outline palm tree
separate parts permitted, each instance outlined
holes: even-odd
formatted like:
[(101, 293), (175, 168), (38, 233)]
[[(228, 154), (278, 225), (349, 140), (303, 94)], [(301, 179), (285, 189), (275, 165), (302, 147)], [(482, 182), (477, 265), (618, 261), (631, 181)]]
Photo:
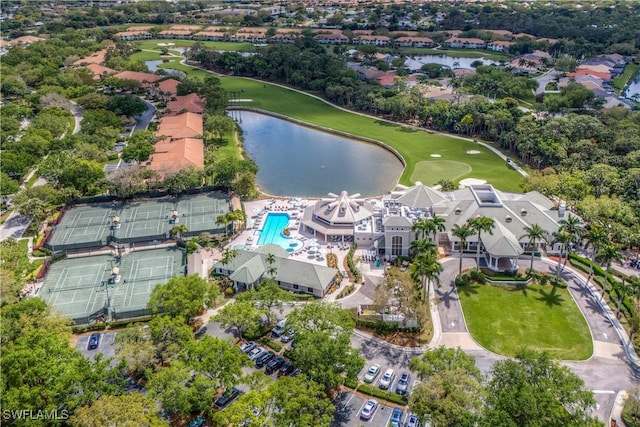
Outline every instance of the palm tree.
[(590, 229), (587, 233), (583, 234), (586, 241), (586, 247), (590, 246), (592, 249), (591, 260), (586, 284), (588, 285), (590, 279), (593, 273), (593, 267), (600, 247), (607, 243), (608, 239), (608, 234), (606, 228), (602, 224), (598, 224), (592, 223)]
[(531, 258), (530, 271), (533, 272), (533, 268), (535, 249), (536, 242), (543, 240), (546, 241), (546, 236), (548, 232), (540, 227), (538, 224), (533, 224), (524, 228), (525, 233), (520, 239), (527, 237), (529, 240), (529, 245), (531, 248)]
[(274, 254), (270, 253), (269, 252), (266, 256), (265, 260), (269, 266), (267, 269), (267, 274), (272, 278), (270, 279), (274, 279), (277, 272), (277, 268), (276, 268), (272, 265), (275, 263), (276, 259)]
[(182, 242), (182, 237), (185, 233), (189, 231), (187, 226), (184, 224), (178, 224), (173, 227), (170, 232), (171, 235), (177, 238), (178, 241)]
[(431, 283), (433, 282), (439, 285), (440, 283), (439, 276), (443, 269), (442, 265), (437, 260), (437, 256), (433, 253), (426, 252), (421, 254), (416, 258), (411, 266), (411, 277), (416, 284), (420, 284), (420, 291), (425, 293), (423, 300), (428, 301), (430, 293)]
[(412, 226), (412, 231), (416, 232), (416, 239), (422, 239), (427, 236), (428, 233), (431, 232), (431, 223), (425, 218), (419, 218)]
[[(572, 236), (572, 239), (567, 246), (568, 253), (571, 253), (572, 243), (578, 243), (581, 241), (584, 231), (584, 227), (582, 226), (582, 222), (579, 217), (569, 214), (566, 220), (560, 220), (560, 229), (564, 230)], [(565, 266), (567, 261), (568, 255), (565, 259)]]
[(223, 252), (221, 260), (220, 259), (221, 264), (226, 265), (230, 263), (237, 255), (238, 251), (234, 249), (230, 249), (226, 248)]
[(461, 226), (455, 223), (451, 231), (453, 236), (458, 237), (460, 241), (459, 254), (459, 275), (461, 275), (462, 269), (462, 264), (463, 250), (466, 245), (468, 237), (475, 233), (474, 232), (467, 223)]
[(614, 287), (617, 291), (618, 297), (616, 312), (616, 316), (619, 316), (621, 307), (623, 301), (626, 296), (632, 293), (637, 292), (636, 288), (627, 283), (627, 276), (621, 275), (622, 282), (617, 282), (616, 280)]
[(235, 211), (229, 212), (227, 213), (228, 217), (228, 221), (234, 224), (233, 229), (234, 232), (237, 231), (235, 225), (237, 221), (241, 221), (244, 229), (244, 225), (246, 221), (246, 213), (242, 210), (237, 210)]
[(469, 225), (472, 230), (476, 233), (478, 237), (477, 248), (477, 255), (476, 259), (477, 263), (477, 267), (480, 268), (480, 256), (481, 232), (487, 232), (492, 235), (492, 231), (495, 226), (495, 221), (492, 217), (481, 216), (479, 217), (468, 220)]
[(562, 268), (562, 259), (563, 255), (566, 251), (568, 246), (574, 241), (574, 236), (567, 231), (561, 227), (557, 232), (553, 233), (554, 240), (553, 241), (554, 244), (559, 243), (561, 244), (560, 249), (558, 260), (558, 264), (556, 274), (556, 283), (559, 281), (561, 268)]
[(431, 241), (426, 239), (419, 240), (415, 240), (411, 242), (410, 248), (412, 253), (417, 257), (424, 253), (428, 253), (428, 252), (432, 253), (437, 254), (437, 245)]
[(607, 243), (602, 247), (596, 257), (601, 260), (604, 265), (606, 265), (606, 275), (604, 283), (601, 297), (604, 298), (604, 293), (605, 293), (610, 274), (610, 270), (613, 259), (621, 262), (623, 258), (618, 245), (611, 243)]
[(224, 226), (225, 234), (229, 233), (228, 232), (228, 225), (230, 221), (229, 215), (229, 211), (221, 216), (220, 214), (216, 219), (216, 225), (222, 225)]
[(431, 231), (433, 234), (433, 242), (437, 244), (438, 244), (437, 239), (437, 233), (440, 232), (444, 232), (446, 228), (445, 224), (447, 223), (443, 217), (439, 217), (434, 213), (432, 217), (428, 220), (432, 223)]

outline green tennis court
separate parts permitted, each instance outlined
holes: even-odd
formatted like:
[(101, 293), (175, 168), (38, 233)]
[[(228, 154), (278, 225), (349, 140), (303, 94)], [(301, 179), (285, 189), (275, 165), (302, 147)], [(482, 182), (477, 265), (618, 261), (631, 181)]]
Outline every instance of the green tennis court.
[[(94, 314), (108, 307), (113, 319), (124, 319), (146, 314), (146, 307), (151, 291), (159, 284), (165, 283), (170, 278), (184, 273), (184, 252), (176, 248), (167, 248), (132, 252), (122, 256), (121, 260), (107, 255), (65, 259), (52, 264), (39, 295), (57, 311), (74, 320), (76, 324), (88, 324)], [(118, 269), (114, 275), (114, 266)]]
[(87, 247), (90, 246), (102, 246), (107, 244), (107, 238), (110, 234), (112, 219), (116, 214), (116, 204), (97, 204), (88, 206), (80, 206), (66, 211), (48, 242), (48, 246), (54, 250), (60, 250)]

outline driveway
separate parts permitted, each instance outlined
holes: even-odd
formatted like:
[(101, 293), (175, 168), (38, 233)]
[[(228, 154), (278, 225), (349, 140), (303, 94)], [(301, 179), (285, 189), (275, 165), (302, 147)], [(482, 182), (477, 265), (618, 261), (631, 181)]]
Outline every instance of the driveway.
[(147, 106), (147, 110), (139, 116), (135, 117), (136, 121), (136, 125), (133, 128), (131, 134), (138, 132), (147, 130), (148, 127), (154, 115), (156, 109), (153, 105), (144, 99), (140, 98), (144, 101)]
[(547, 84), (555, 80), (556, 77), (562, 73), (556, 70), (552, 70), (547, 73), (537, 78), (536, 79), (539, 85), (537, 89), (535, 91), (536, 96), (545, 92), (545, 88)]
[(0, 242), (10, 237), (17, 238), (15, 239), (21, 238), (24, 232), (25, 232), (31, 221), (29, 217), (19, 214), (14, 210), (10, 215), (6, 221), (0, 227)]

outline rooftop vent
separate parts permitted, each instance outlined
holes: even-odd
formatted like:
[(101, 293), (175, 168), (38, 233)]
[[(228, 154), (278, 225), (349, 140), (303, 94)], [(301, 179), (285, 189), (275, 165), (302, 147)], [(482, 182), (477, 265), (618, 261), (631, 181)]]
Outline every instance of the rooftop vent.
[(527, 210), (524, 208), (523, 207), (520, 211), (520, 213), (523, 217), (524, 216), (527, 214)]
[(508, 224), (509, 223), (512, 221), (512, 217), (510, 215), (506, 215), (505, 220)]
[(455, 212), (456, 215), (458, 215), (462, 213), (462, 210), (458, 207), (457, 207), (454, 212)]

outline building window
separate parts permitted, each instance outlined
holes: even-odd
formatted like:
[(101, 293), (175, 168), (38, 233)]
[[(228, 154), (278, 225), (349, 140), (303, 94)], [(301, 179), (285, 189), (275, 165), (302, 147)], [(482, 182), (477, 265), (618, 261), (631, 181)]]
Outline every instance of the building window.
[(391, 251), (391, 255), (394, 256), (401, 256), (402, 254), (402, 246), (403, 240), (402, 236), (393, 236), (392, 238)]
[(307, 287), (307, 289), (308, 293), (314, 294), (313, 293), (313, 288), (309, 287)]
[(298, 290), (299, 289), (299, 285), (295, 284), (293, 284), (293, 288), (294, 290)]

